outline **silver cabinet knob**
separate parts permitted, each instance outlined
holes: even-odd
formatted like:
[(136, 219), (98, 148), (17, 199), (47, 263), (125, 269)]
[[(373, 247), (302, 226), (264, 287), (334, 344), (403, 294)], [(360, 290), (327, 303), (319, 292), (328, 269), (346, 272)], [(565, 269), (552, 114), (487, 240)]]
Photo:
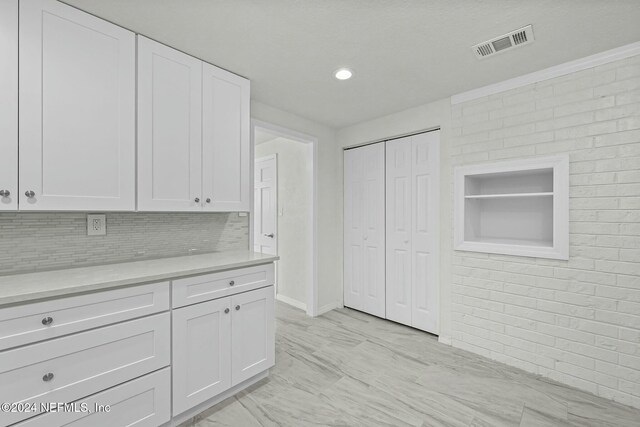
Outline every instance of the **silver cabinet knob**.
[(204, 201), (206, 201), (206, 203), (211, 203), (211, 198), (208, 198)]
[(274, 233), (270, 233), (268, 234), (264, 234), (265, 237), (274, 238)]
[(49, 382), (54, 378), (54, 374), (52, 373), (46, 373), (42, 378), (44, 382)]
[(235, 308), (236, 311), (240, 310), (240, 305), (236, 305)]
[(46, 326), (52, 325), (53, 321), (52, 317), (46, 317), (42, 319), (42, 324)]
[(229, 283), (229, 286), (233, 286), (235, 285), (235, 281), (233, 280), (232, 279)]
[(227, 314), (229, 313), (230, 309), (229, 308), (225, 308), (224, 313)]
[(0, 197), (5, 198), (5, 197), (9, 197), (11, 193), (10, 192), (9, 190), (0, 190)]
[(201, 202), (199, 201), (201, 200), (197, 197), (193, 200), (197, 203)]
[(25, 192), (25, 196), (29, 198), (31, 198), (35, 197), (35, 192), (31, 190), (29, 190)]

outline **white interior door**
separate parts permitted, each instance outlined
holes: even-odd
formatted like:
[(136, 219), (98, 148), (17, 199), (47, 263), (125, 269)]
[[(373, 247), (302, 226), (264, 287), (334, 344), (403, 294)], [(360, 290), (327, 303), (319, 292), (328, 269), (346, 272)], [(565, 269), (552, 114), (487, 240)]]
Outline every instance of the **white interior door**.
[(134, 33), (54, 0), (20, 1), (19, 86), (20, 141), (19, 151), (20, 210), (135, 210), (135, 62), (136, 54)]
[(0, 97), (1, 101), (0, 108), (0, 210), (18, 210), (18, 204), (18, 73), (18, 0), (5, 0), (0, 2)]
[(435, 131), (390, 141), (387, 141), (386, 175), (387, 179), (387, 250), (387, 318), (405, 324), (434, 333), (438, 333), (438, 252), (439, 238), (438, 231), (439, 193), (439, 132)]
[(385, 318), (385, 167), (384, 142), (345, 151), (344, 225), (344, 304), (349, 307)]
[(438, 231), (439, 215), (439, 131), (433, 131), (413, 136), (411, 141), (412, 157), (412, 198), (413, 202), (412, 217), (412, 326), (437, 334), (439, 326), (439, 312), (438, 308), (439, 300), (439, 276), (438, 272), (439, 258), (439, 235)]
[(386, 142), (386, 186), (387, 190), (386, 217), (386, 318), (406, 325), (411, 325), (412, 297), (412, 196), (412, 160), (411, 137)]
[(202, 156), (202, 61), (142, 36), (138, 36), (138, 209), (144, 211), (198, 211), (202, 210)]
[(277, 228), (277, 155), (262, 157), (255, 160), (254, 187), (254, 251), (275, 255), (277, 254), (277, 241), (278, 237)]

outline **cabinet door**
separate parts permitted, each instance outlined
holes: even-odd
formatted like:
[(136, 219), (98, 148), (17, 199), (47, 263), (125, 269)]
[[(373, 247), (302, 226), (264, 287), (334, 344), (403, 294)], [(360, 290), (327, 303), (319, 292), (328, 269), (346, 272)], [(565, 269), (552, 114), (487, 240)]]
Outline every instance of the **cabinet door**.
[(17, 174), (18, 164), (18, 0), (2, 0), (0, 4), (0, 97), (2, 101), (0, 108), (0, 210), (18, 210), (18, 178)]
[(387, 198), (386, 209), (386, 318), (407, 325), (411, 325), (412, 295), (411, 264), (412, 252), (412, 154), (411, 137), (386, 142), (386, 194)]
[(439, 284), (438, 267), (439, 240), (438, 229), (439, 197), (439, 131), (434, 131), (413, 136), (411, 143), (412, 154), (411, 159), (412, 198), (413, 202), (412, 219), (412, 326), (437, 334), (438, 330), (438, 315)]
[(144, 37), (138, 35), (138, 210), (147, 211), (198, 211), (202, 210), (201, 191), (202, 178), (201, 171), (202, 61)]
[(211, 211), (249, 211), (250, 178), (250, 119), (249, 114), (250, 84), (248, 80), (206, 63), (203, 66), (203, 98), (202, 102), (203, 114), (203, 140), (202, 155), (204, 208)]
[(344, 280), (345, 284), (345, 305), (381, 317), (385, 316), (385, 170), (385, 160), (384, 143), (380, 143), (345, 151), (345, 234), (344, 238), (345, 252)]
[(19, 154), (20, 210), (135, 210), (135, 38), (134, 33), (54, 0), (20, 1), (20, 76), (19, 91), (20, 133)]
[(217, 395), (231, 387), (231, 320), (230, 307), (231, 297), (198, 304), (178, 309), (173, 311), (173, 415), (177, 415)]
[(236, 385), (273, 366), (275, 362), (274, 298), (274, 286), (270, 286), (257, 290), (231, 296), (232, 314), (232, 384)]

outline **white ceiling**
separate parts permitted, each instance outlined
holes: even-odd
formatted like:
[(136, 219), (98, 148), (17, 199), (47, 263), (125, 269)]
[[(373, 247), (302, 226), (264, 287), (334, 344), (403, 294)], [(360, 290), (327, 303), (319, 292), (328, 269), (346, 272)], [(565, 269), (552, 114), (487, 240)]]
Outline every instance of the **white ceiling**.
[[(64, 0), (68, 3), (251, 79), (253, 99), (322, 123), (338, 128), (398, 111), (455, 94), (640, 40), (640, 0), (275, 0)], [(532, 44), (480, 61), (472, 53), (470, 46), (531, 23), (537, 40)], [(341, 83), (333, 78), (333, 71), (344, 66), (354, 69), (354, 78)]]

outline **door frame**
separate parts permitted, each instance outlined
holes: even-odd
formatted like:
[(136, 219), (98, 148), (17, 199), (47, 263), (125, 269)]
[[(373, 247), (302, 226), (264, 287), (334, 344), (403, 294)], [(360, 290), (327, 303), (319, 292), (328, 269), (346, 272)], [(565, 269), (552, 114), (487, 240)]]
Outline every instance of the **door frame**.
[[(316, 137), (277, 125), (255, 119), (251, 119), (251, 151), (250, 156), (252, 165), (255, 165), (255, 133), (256, 129), (261, 129), (285, 138), (298, 142), (307, 144), (311, 144), (312, 166), (311, 219), (312, 226), (309, 231), (311, 239), (310, 263), (312, 267), (310, 273), (308, 280), (308, 286), (306, 292), (306, 312), (308, 316), (314, 317), (318, 315), (318, 290), (317, 271), (318, 249), (318, 173), (318, 140)], [(253, 218), (254, 210), (254, 199), (250, 196), (249, 244), (250, 250), (253, 250), (254, 236)], [(254, 185), (254, 168), (252, 167), (250, 171), (251, 174), (250, 179), (252, 190)]]

